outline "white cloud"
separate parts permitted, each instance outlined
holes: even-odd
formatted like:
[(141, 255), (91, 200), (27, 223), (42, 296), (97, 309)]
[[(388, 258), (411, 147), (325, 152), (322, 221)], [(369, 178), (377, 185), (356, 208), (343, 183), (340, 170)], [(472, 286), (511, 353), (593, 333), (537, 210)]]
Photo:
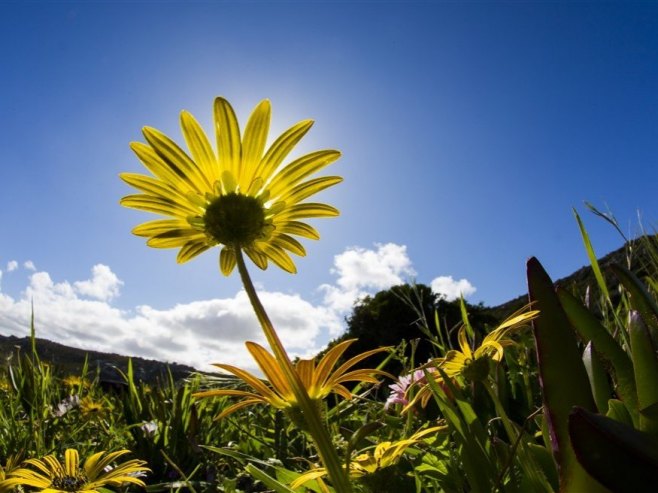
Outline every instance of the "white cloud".
[(108, 301), (119, 295), (120, 287), (123, 283), (110, 269), (107, 265), (97, 264), (92, 269), (92, 277), (90, 280), (74, 282), (75, 289), (79, 294), (102, 300)]
[(17, 269), (18, 267), (18, 263), (16, 260), (12, 260), (7, 263), (6, 271), (9, 272), (11, 272)]
[(432, 280), (430, 285), (433, 292), (442, 296), (448, 301), (452, 301), (462, 296), (466, 298), (470, 296), (476, 292), (476, 288), (466, 279), (462, 279), (455, 281), (452, 276), (439, 276)]
[(36, 268), (34, 264), (31, 260), (29, 260), (24, 262), (23, 267), (28, 270), (33, 271), (33, 272), (36, 271)]
[[(255, 364), (244, 347), (244, 341), (251, 340), (266, 344), (257, 321), (245, 292), (241, 291), (231, 298), (204, 300), (175, 306), (165, 310), (158, 310), (148, 306), (137, 307), (133, 313), (120, 310), (110, 304), (110, 297), (99, 296), (115, 292), (111, 287), (123, 284), (107, 266), (93, 270), (92, 280), (72, 282), (54, 282), (47, 272), (36, 272), (30, 276), (29, 284), (18, 300), (0, 293), (0, 325), (3, 335), (27, 336), (33, 300), (37, 335), (64, 344), (85, 349), (139, 356), (165, 361), (182, 363), (210, 371), (212, 362), (221, 362), (255, 370)], [(259, 295), (283, 342), (293, 356), (318, 352), (318, 336), (340, 326), (340, 319), (332, 312), (321, 306), (314, 306), (299, 296), (275, 292), (261, 291)], [(117, 283), (103, 283), (98, 279), (116, 279)], [(91, 294), (98, 299), (87, 299), (82, 296)]]
[(366, 295), (406, 282), (408, 278), (415, 275), (411, 261), (406, 252), (406, 246), (390, 243), (385, 244), (376, 244), (376, 250), (370, 250), (359, 247), (348, 248), (342, 253), (334, 257), (334, 267), (330, 272), (339, 275), (335, 285), (325, 284), (319, 287), (325, 294), (324, 302), (332, 310), (343, 313), (348, 312), (357, 300)]
[[(256, 366), (243, 343), (250, 340), (267, 345), (245, 292), (241, 290), (231, 297), (202, 300), (176, 305), (164, 310), (142, 305), (126, 312), (113, 305), (123, 283), (108, 265), (99, 264), (92, 267), (90, 280), (54, 281), (48, 272), (36, 271), (30, 274), (28, 285), (17, 299), (0, 292), (0, 332), (21, 337), (28, 335), (33, 301), (37, 335), (64, 344), (85, 349), (139, 356), (165, 361), (182, 363), (206, 370), (211, 369), (210, 363), (219, 362), (230, 364), (254, 371)], [(407, 281), (415, 274), (405, 246), (389, 243), (375, 245), (375, 249), (349, 248), (335, 257), (332, 272), (336, 277), (335, 283), (319, 286), (325, 297), (321, 304), (313, 304), (298, 295), (272, 291), (259, 286), (259, 295), (282, 340), (292, 357), (314, 355), (326, 342), (327, 334), (334, 337), (342, 333), (344, 316), (359, 298)], [(475, 290), (466, 280), (454, 281), (450, 276), (433, 280), (432, 288), (446, 295), (472, 294)]]

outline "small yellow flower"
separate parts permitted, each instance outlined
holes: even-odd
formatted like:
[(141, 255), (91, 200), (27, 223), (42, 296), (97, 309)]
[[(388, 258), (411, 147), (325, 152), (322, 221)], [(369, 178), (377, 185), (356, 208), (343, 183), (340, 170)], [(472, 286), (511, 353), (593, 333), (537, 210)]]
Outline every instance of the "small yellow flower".
[(292, 274), (297, 270), (288, 253), (305, 256), (305, 249), (293, 236), (318, 239), (320, 234), (302, 219), (337, 216), (339, 211), (327, 204), (304, 202), (307, 198), (343, 180), (338, 176), (306, 179), (339, 158), (340, 152), (333, 150), (321, 150), (304, 155), (286, 165), (281, 164), (314, 123), (310, 120), (301, 121), (286, 131), (266, 150), (271, 113), (268, 99), (257, 105), (248, 121), (242, 136), (234, 110), (224, 98), (215, 98), (214, 109), (216, 152), (195, 117), (184, 110), (181, 114), (181, 126), (189, 154), (163, 133), (151, 127), (144, 127), (143, 133), (147, 143), (132, 143), (131, 148), (153, 176), (123, 173), (120, 178), (143, 193), (124, 197), (120, 202), (124, 206), (163, 215), (169, 218), (146, 222), (133, 229), (134, 234), (148, 238), (147, 245), (156, 248), (180, 248), (176, 261), (182, 264), (214, 246), (221, 246), (219, 263), (222, 274), (229, 275), (236, 265), (236, 249), (242, 249), (259, 268), (265, 269), (269, 261)]
[[(524, 327), (539, 314), (538, 310), (525, 311), (525, 306), (505, 320), (495, 329), (486, 335), (480, 345), (475, 349), (470, 345), (466, 332), (466, 327), (462, 326), (459, 331), (458, 338), (461, 351), (451, 350), (446, 353), (445, 357), (436, 359), (422, 366), (437, 383), (445, 388), (441, 374), (436, 368), (440, 368), (449, 377), (453, 378), (462, 377), (469, 381), (481, 381), (487, 378), (490, 370), (489, 361), (500, 362), (504, 354), (504, 348), (515, 344), (511, 337), (513, 332)], [(405, 412), (412, 408), (419, 400), (422, 406), (426, 405), (432, 395), (432, 389), (424, 379), (417, 392), (403, 410)]]
[[(298, 406), (297, 401), (291, 388), (274, 357), (264, 347), (252, 342), (247, 342), (246, 346), (268, 380), (266, 382), (248, 372), (230, 365), (218, 364), (214, 365), (237, 376), (252, 388), (253, 392), (228, 389), (218, 389), (199, 392), (194, 394), (195, 397), (205, 397), (228, 396), (243, 397), (244, 399), (224, 410), (216, 419), (219, 419), (241, 408), (251, 405), (264, 403), (279, 409), (287, 410)], [(375, 369), (360, 369), (349, 371), (357, 363), (374, 354), (388, 350), (388, 348), (379, 348), (362, 353), (350, 359), (334, 370), (335, 365), (345, 351), (356, 339), (340, 342), (328, 351), (316, 366), (315, 358), (296, 361), (295, 368), (311, 400), (317, 403), (331, 393), (335, 393), (346, 399), (350, 399), (354, 396), (343, 384), (347, 382), (355, 381), (371, 383), (379, 383), (373, 375), (393, 377), (384, 371)]]
[[(405, 452), (409, 447), (422, 441), (423, 437), (444, 430), (448, 427), (442, 426), (431, 427), (417, 432), (409, 438), (392, 442), (390, 441), (382, 442), (376, 445), (373, 451), (369, 451), (360, 454), (351, 460), (349, 468), (351, 478), (359, 478), (375, 473), (380, 470), (397, 464)], [(325, 468), (315, 468), (300, 476), (289, 486), (294, 490), (309, 481), (324, 477), (328, 474)]]
[(109, 453), (99, 452), (87, 458), (82, 468), (80, 467), (78, 451), (74, 449), (66, 449), (65, 454), (65, 461), (63, 466), (52, 454), (41, 459), (28, 459), (24, 463), (32, 468), (27, 467), (16, 469), (7, 475), (6, 479), (0, 483), (0, 489), (5, 488), (10, 489), (19, 485), (47, 493), (74, 493), (78, 492), (101, 493), (106, 486), (118, 487), (125, 483), (130, 483), (145, 487), (144, 481), (135, 476), (149, 471), (144, 461), (133, 459), (110, 468), (112, 462), (119, 457), (131, 451), (123, 450)]
[(107, 414), (108, 410), (107, 406), (103, 402), (97, 401), (92, 398), (88, 396), (81, 399), (79, 405), (80, 411), (82, 415), (85, 419), (101, 419)]

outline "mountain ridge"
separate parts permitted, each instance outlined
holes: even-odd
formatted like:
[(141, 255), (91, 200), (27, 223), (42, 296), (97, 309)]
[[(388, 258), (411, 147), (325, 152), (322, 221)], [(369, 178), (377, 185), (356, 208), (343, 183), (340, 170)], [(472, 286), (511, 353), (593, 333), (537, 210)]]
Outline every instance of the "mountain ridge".
[[(98, 371), (101, 381), (112, 383), (123, 383), (121, 372), (126, 373), (129, 361), (132, 361), (135, 378), (148, 383), (167, 380), (169, 372), (175, 381), (187, 377), (192, 373), (199, 373), (194, 367), (174, 362), (165, 362), (139, 357), (76, 348), (45, 339), (35, 338), (38, 357), (52, 364), (60, 374), (79, 374), (86, 360), (90, 372)], [(633, 271), (642, 275), (642, 271), (646, 268), (649, 252), (643, 239), (647, 238), (651, 241), (658, 242), (658, 237), (654, 236), (650, 237), (644, 236), (626, 243), (621, 247), (601, 257), (599, 263), (608, 284), (612, 281), (612, 275), (607, 272), (610, 265), (614, 263), (630, 267)], [(577, 292), (584, 293), (588, 288), (594, 294), (598, 288), (591, 266), (585, 266), (558, 280), (554, 284), (572, 288)], [(30, 337), (0, 336), (0, 355), (9, 361), (19, 353), (28, 354), (32, 351), (32, 342)], [(508, 301), (493, 307), (484, 307), (492, 316), (500, 320), (527, 304), (527, 295), (521, 295)], [(628, 257), (631, 250), (633, 256)]]

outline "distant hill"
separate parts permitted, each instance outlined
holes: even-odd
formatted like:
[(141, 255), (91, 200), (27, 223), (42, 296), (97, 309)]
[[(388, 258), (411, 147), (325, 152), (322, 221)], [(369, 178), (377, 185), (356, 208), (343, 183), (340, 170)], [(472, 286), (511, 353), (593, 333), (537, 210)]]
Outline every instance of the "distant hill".
[[(121, 355), (81, 349), (71, 347), (44, 339), (36, 338), (36, 348), (40, 359), (50, 363), (54, 366), (57, 373), (64, 376), (69, 375), (79, 375), (86, 358), (89, 370), (93, 375), (98, 369), (102, 382), (119, 384), (124, 381), (118, 369), (125, 373), (128, 366), (128, 359), (132, 360), (133, 371), (136, 379), (148, 383), (165, 382), (168, 378), (169, 370), (175, 380), (183, 379), (196, 370), (192, 367), (175, 363), (168, 363), (137, 357), (129, 357)], [(32, 350), (30, 337), (0, 336), (0, 354), (5, 361), (11, 358), (16, 358), (17, 354), (30, 354)]]
[[(617, 264), (628, 268), (641, 278), (647, 274), (656, 275), (658, 272), (651, 272), (652, 263), (657, 260), (651, 257), (658, 251), (658, 235), (640, 237), (627, 243), (618, 249), (598, 259), (599, 265), (608, 287), (617, 286), (619, 283), (609, 269), (612, 264)], [(590, 298), (594, 303), (600, 294), (592, 267), (588, 265), (561, 279), (553, 279), (555, 284), (565, 288), (570, 289), (577, 293), (584, 294), (589, 287), (590, 293)], [(488, 309), (495, 318), (501, 319), (517, 310), (528, 302), (527, 293), (500, 305)], [(612, 290), (610, 295), (614, 297), (616, 293)], [(541, 258), (537, 259), (541, 262)]]
[[(171, 371), (174, 380), (183, 379), (196, 370), (191, 367), (175, 363), (167, 363), (136, 357), (129, 357), (111, 353), (84, 350), (70, 347), (44, 339), (36, 338), (36, 345), (39, 356), (42, 360), (52, 363), (60, 374), (79, 374), (86, 357), (90, 371), (99, 370), (102, 381), (118, 383), (122, 381), (120, 373), (116, 369), (126, 372), (128, 360), (132, 359), (134, 372), (137, 379), (150, 383), (167, 378), (167, 372)], [(598, 260), (610, 287), (617, 284), (607, 269), (613, 262), (628, 267), (628, 251), (632, 251), (630, 270), (641, 276), (647, 274), (647, 270), (651, 264), (651, 254), (647, 244), (653, 244), (654, 252), (658, 250), (658, 236), (646, 236), (630, 242)], [(589, 286), (593, 301), (598, 295), (597, 284), (591, 267), (586, 266), (559, 280), (554, 280), (556, 284), (573, 289), (579, 293), (584, 293)], [(16, 355), (18, 351), (27, 355), (31, 350), (31, 342), (28, 337), (0, 336), (0, 354), (5, 360)], [(482, 307), (485, 313), (500, 321), (527, 303), (527, 295), (522, 295), (503, 304), (493, 307)]]

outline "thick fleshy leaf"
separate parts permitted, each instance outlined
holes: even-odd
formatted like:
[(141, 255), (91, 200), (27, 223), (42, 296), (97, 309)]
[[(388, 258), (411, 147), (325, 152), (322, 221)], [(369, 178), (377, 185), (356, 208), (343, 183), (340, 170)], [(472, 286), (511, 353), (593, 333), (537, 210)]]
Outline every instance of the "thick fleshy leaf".
[(587, 373), (595, 402), (600, 413), (606, 413), (608, 409), (608, 402), (612, 395), (612, 390), (609, 385), (607, 373), (598, 355), (593, 348), (591, 340), (586, 346), (583, 355), (583, 360)]
[(316, 172), (335, 161), (341, 156), (340, 152), (335, 150), (324, 150), (308, 154), (292, 162), (275, 175), (268, 186), (272, 198), (277, 197), (294, 186), (299, 182), (308, 176)]
[(596, 405), (593, 399), (586, 371), (579, 352), (575, 335), (556, 295), (552, 281), (537, 259), (531, 258), (527, 264), (527, 274), (530, 300), (541, 315), (533, 321), (533, 326), (545, 414), (548, 423), (554, 455), (559, 466), (561, 491), (565, 493), (587, 491), (592, 493), (602, 491), (602, 487), (590, 477), (578, 462), (572, 449), (568, 431), (568, 421), (569, 413), (573, 406), (580, 406), (589, 410), (596, 410)]
[[(569, 418), (569, 432), (578, 461), (590, 474), (611, 491), (616, 492), (650, 493), (655, 492), (658, 481), (658, 438), (602, 415), (592, 413), (576, 406)], [(581, 491), (594, 491), (585, 489)]]
[(648, 292), (646, 288), (636, 275), (627, 269), (613, 263), (610, 268), (630, 294), (630, 302), (633, 309), (639, 312), (650, 333), (654, 346), (658, 346), (658, 304)]
[(643, 431), (650, 432), (658, 436), (658, 380), (658, 358), (648, 329), (637, 311), (630, 311), (629, 332), (639, 407), (639, 428)]
[(241, 159), (241, 141), (239, 125), (235, 113), (229, 102), (223, 98), (219, 97), (215, 99), (214, 108), (214, 114), (217, 143), (217, 147), (220, 169), (231, 172), (234, 176), (238, 176), (238, 169)]
[(628, 404), (630, 409), (637, 409), (637, 398), (635, 378), (631, 359), (609, 332), (602, 326), (598, 318), (593, 314), (574, 296), (565, 289), (558, 288), (557, 293), (561, 304), (571, 324), (585, 343), (592, 341), (598, 354), (611, 365), (615, 375), (615, 380), (617, 384), (616, 391), (621, 399)]

